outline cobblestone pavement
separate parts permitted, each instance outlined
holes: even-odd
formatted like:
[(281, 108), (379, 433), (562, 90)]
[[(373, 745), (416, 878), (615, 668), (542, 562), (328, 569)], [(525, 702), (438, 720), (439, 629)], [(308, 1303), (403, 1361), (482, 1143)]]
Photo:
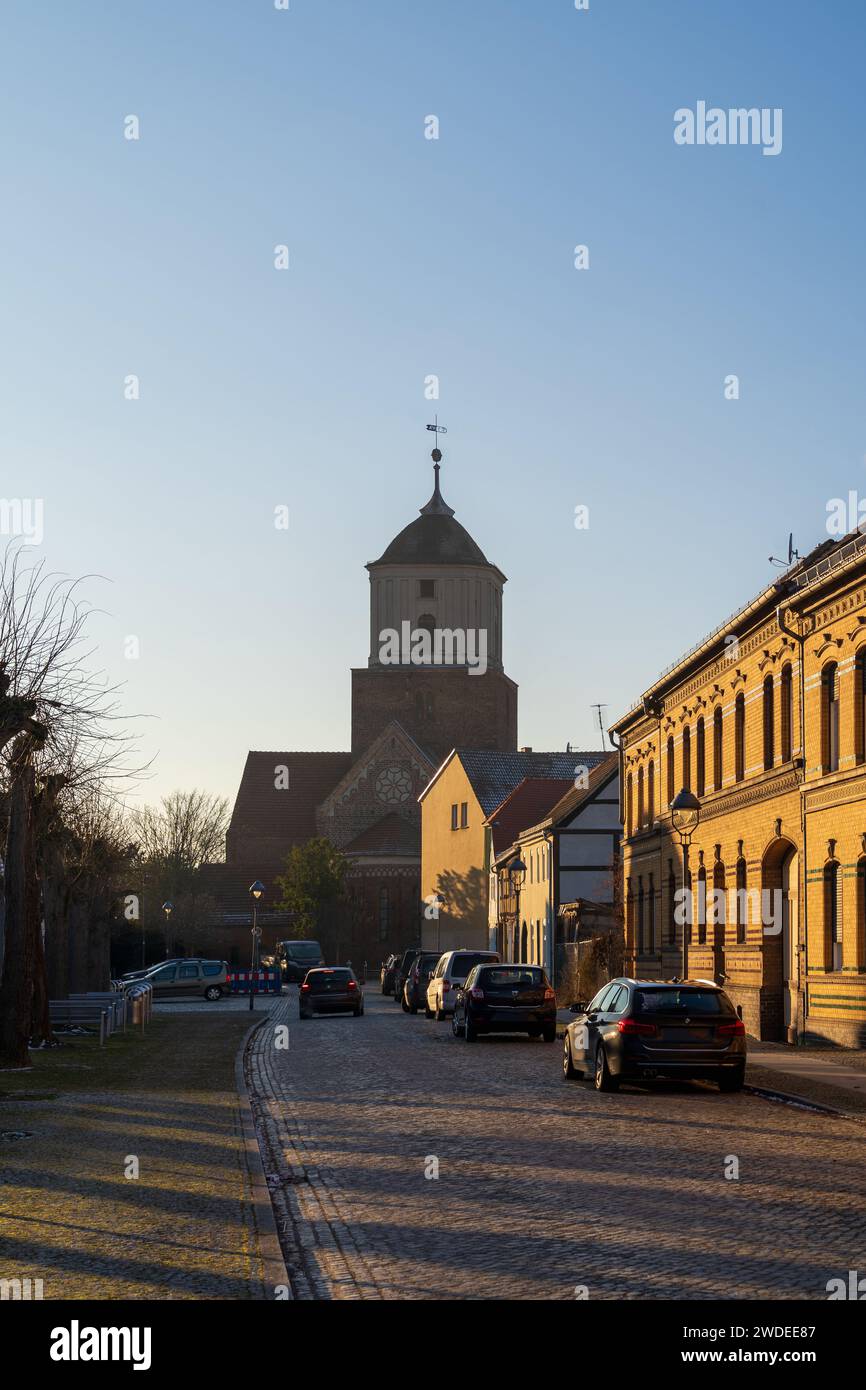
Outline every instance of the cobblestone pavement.
[[(826, 1298), (826, 1281), (866, 1265), (866, 1126), (745, 1095), (721, 1095), (714, 1086), (662, 1084), (598, 1095), (585, 1084), (560, 1079), (560, 1046), (514, 1038), (482, 1039), (472, 1047), (452, 1037), (450, 1026), (407, 1015), (369, 987), (365, 1016), (297, 1020), (296, 994), (281, 1001), (251, 1041), (246, 1060), (265, 1164), (295, 1295), (302, 1298), (380, 1298), (573, 1299), (583, 1285), (592, 1299)], [(289, 1049), (280, 1049), (277, 1025), (289, 1023)], [(439, 1179), (424, 1178), (433, 1157), (438, 1161)], [(740, 1178), (725, 1178), (734, 1158)]]

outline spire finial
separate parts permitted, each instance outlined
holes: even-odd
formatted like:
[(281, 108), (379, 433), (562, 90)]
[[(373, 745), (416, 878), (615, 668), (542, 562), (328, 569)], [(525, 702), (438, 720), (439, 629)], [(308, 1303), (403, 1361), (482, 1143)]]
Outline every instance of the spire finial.
[[(442, 453), (438, 445), (430, 452), (434, 463), (434, 491), (430, 500), (420, 511), (422, 515), (428, 515), (435, 514), (453, 516), (454, 512), (444, 501), (441, 495), (439, 477)], [(447, 433), (446, 428), (438, 425), (438, 413), (434, 418), (434, 424), (427, 424), (426, 429), (437, 435)]]

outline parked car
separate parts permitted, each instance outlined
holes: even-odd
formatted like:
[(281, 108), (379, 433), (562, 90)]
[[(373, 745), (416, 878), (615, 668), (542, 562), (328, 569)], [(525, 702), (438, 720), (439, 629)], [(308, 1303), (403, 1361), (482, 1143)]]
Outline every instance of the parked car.
[(299, 994), (299, 1019), (311, 1019), (315, 1013), (352, 1012), (357, 1018), (364, 1013), (364, 995), (352, 969), (346, 967), (315, 968), (308, 972), (300, 987)]
[(395, 1002), (403, 1003), (403, 988), (412, 963), (416, 956), (420, 954), (420, 947), (415, 946), (404, 951), (395, 970), (394, 977), (394, 996)]
[(380, 972), (381, 993), (384, 995), (393, 994), (396, 969), (400, 959), (399, 955), (395, 953), (390, 955), (383, 961)]
[(554, 1042), (556, 1037), (556, 998), (545, 971), (541, 966), (515, 963), (476, 965), (470, 972), (463, 985), (457, 988), (451, 1028), (455, 1036), (463, 1036), (467, 1042), (473, 1042), (480, 1034), (498, 1032), (525, 1032), (531, 1037), (543, 1036), (545, 1042)]
[(622, 1080), (661, 1077), (716, 1080), (721, 1091), (734, 1092), (743, 1088), (746, 1058), (745, 1028), (727, 994), (713, 982), (698, 980), (672, 981), (644, 981), (618, 977), (600, 990), (589, 1004), (572, 1006), (578, 1014), (565, 1031), (562, 1074), (568, 1079), (579, 1073), (593, 1078), (596, 1090), (616, 1090)]
[(321, 946), (318, 942), (306, 939), (286, 940), (277, 942), (276, 953), (280, 963), (284, 983), (299, 983), (303, 981), (308, 971), (326, 965)]
[(440, 958), (439, 952), (421, 952), (414, 957), (404, 984), (402, 1001), (404, 1010), (414, 1014), (422, 1007), (426, 1007), (426, 994), (430, 979)]
[(440, 1021), (453, 1012), (456, 989), (464, 983), (471, 970), (477, 965), (489, 962), (498, 964), (500, 957), (496, 951), (461, 949), (446, 951), (440, 958), (428, 985), (425, 1015), (429, 1018), (435, 1017)]
[(142, 974), (138, 971), (123, 977), (123, 984), (148, 983), (152, 985), (154, 1000), (189, 996), (201, 996), (210, 1001), (216, 1001), (227, 991), (228, 967), (226, 961), (184, 958), (163, 963)]

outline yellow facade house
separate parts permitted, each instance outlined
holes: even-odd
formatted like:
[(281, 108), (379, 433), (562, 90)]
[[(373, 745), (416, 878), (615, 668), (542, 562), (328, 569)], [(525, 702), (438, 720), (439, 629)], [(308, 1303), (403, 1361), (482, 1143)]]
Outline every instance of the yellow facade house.
[(505, 752), (488, 749), (455, 749), (449, 754), (421, 794), (421, 854), (422, 948), (443, 951), (456, 947), (489, 948), (488, 911), (492, 829), (485, 820), (525, 778), (573, 781), (576, 765), (592, 769), (605, 755), (581, 752), (537, 752), (528, 748)]
[[(840, 541), (825, 541), (665, 672), (610, 732), (620, 745), (624, 822), (623, 867), (626, 908), (626, 969), (631, 975), (660, 978), (680, 976), (723, 979), (750, 1032), (765, 1040), (812, 1041), (827, 1039), (855, 1047), (866, 1043), (866, 536), (856, 532)], [(699, 802), (699, 820), (688, 847), (689, 892), (683, 892), (683, 847), (668, 806), (683, 787)]]

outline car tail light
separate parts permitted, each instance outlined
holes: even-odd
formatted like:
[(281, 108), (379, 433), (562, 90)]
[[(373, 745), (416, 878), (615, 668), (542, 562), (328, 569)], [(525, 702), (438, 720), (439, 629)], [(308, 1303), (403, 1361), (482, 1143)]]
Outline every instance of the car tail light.
[(617, 1025), (617, 1029), (621, 1034), (630, 1035), (638, 1035), (655, 1036), (658, 1030), (654, 1024), (644, 1023), (640, 1023), (631, 1018), (620, 1019)]
[(742, 1020), (738, 1019), (730, 1023), (720, 1025), (717, 1029), (717, 1036), (723, 1036), (740, 1037), (745, 1035), (746, 1030)]
[(544, 1001), (555, 1000), (555, 992), (553, 988), (549, 986), (546, 986), (544, 994)]
[(480, 988), (474, 988), (469, 991), (471, 999), (480, 1000), (484, 999), (484, 991)]
[(310, 988), (310, 984), (304, 983), (300, 986), (301, 992), (309, 992)]
[(352, 990), (357, 988), (357, 984), (354, 980), (350, 980), (347, 985), (347, 989), (351, 991)]

